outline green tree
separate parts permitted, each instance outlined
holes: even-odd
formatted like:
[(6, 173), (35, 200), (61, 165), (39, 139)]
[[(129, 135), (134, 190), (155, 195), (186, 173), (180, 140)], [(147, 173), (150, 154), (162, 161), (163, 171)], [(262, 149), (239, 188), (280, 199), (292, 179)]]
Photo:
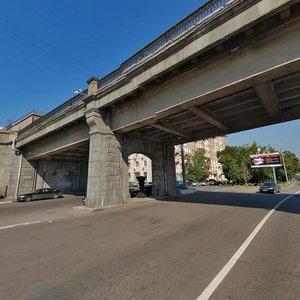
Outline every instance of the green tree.
[(229, 164), (228, 173), (228, 179), (233, 181), (234, 182), (239, 182), (241, 177), (241, 169), (239, 165), (235, 161), (231, 161)]
[(247, 184), (249, 182), (256, 182), (256, 183), (272, 179), (272, 170), (269, 168), (251, 168), (250, 155), (260, 152), (274, 152), (275, 150), (270, 146), (259, 146), (255, 142), (251, 145), (237, 146), (227, 146), (224, 150), (217, 153), (218, 160), (222, 165), (224, 174), (228, 180), (232, 180), (236, 182), (243, 182)]
[[(255, 142), (251, 145), (237, 146), (227, 146), (224, 150), (217, 153), (218, 160), (222, 165), (224, 174), (226, 178), (230, 180), (241, 181), (247, 183), (248, 181), (254, 183), (258, 183), (266, 181), (274, 181), (273, 176), (272, 167), (251, 168), (250, 155), (258, 153), (277, 152), (277, 150), (270, 145), (266, 146), (257, 145)], [(300, 164), (299, 160), (295, 154), (290, 151), (284, 151), (283, 153), (288, 177), (289, 179), (293, 177), (296, 173), (300, 171)], [(285, 173), (283, 167), (276, 167), (275, 170), (278, 181), (285, 181)], [(239, 171), (237, 170), (239, 167)]]
[[(298, 157), (292, 152), (287, 150), (282, 152), (283, 160), (285, 164), (287, 176), (289, 180), (298, 172), (300, 171), (300, 163)], [(286, 181), (285, 170), (284, 172), (284, 167), (283, 164), (281, 168), (276, 168), (278, 180), (281, 181)]]
[(209, 176), (210, 160), (205, 155), (205, 150), (200, 148), (195, 150), (195, 152), (191, 155), (186, 155), (185, 160), (186, 158), (186, 177), (188, 180), (195, 181), (200, 181), (204, 180)]
[(242, 174), (246, 174), (245, 169), (245, 163), (242, 164), (241, 162), (244, 162), (243, 158), (241, 157), (245, 154), (241, 152), (241, 147), (235, 146), (226, 146), (224, 150), (217, 153), (218, 161), (222, 164), (223, 172), (226, 178), (235, 182), (240, 182)]

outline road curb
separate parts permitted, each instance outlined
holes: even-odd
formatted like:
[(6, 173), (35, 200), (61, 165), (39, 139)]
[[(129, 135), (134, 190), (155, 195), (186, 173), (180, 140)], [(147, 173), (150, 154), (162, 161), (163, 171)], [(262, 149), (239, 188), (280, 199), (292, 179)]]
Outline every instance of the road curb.
[(6, 201), (0, 201), (0, 205), (3, 204), (9, 204), (13, 202), (12, 200), (8, 200)]

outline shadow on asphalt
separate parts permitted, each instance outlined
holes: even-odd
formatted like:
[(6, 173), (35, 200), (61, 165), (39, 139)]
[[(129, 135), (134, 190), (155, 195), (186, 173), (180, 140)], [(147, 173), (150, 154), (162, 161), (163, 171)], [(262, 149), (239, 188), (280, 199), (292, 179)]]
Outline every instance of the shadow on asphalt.
[(214, 205), (229, 206), (234, 206), (248, 208), (255, 208), (269, 210), (273, 209), (279, 202), (288, 197), (293, 195), (290, 200), (283, 203), (275, 210), (282, 211), (290, 213), (300, 214), (300, 194), (287, 193), (285, 192), (278, 194), (263, 194), (256, 192), (251, 193), (233, 192), (228, 192), (198, 191), (193, 194), (183, 195), (176, 198), (171, 198), (157, 199), (157, 201), (172, 202), (192, 203), (197, 204)]

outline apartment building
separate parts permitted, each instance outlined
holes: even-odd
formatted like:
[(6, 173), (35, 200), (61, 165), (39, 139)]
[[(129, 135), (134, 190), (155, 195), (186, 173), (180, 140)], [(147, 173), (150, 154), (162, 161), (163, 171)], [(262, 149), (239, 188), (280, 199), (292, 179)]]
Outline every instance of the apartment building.
[[(224, 150), (227, 143), (227, 136), (218, 136), (220, 137), (211, 138), (203, 140), (199, 140), (194, 142), (187, 143), (183, 145), (183, 149), (185, 154), (192, 154), (196, 149), (201, 148), (205, 150), (205, 154), (210, 160), (209, 179), (224, 180), (225, 178), (223, 173), (221, 164), (217, 161), (217, 152)], [(129, 156), (128, 161), (128, 170), (129, 182), (137, 182), (136, 176), (146, 176), (146, 182), (152, 182), (152, 168), (151, 159), (144, 155), (135, 153)], [(181, 149), (181, 145), (177, 145), (175, 148), (176, 180), (182, 180), (182, 172)]]
[(128, 157), (128, 170), (129, 182), (137, 182), (136, 176), (145, 176), (146, 178), (145, 182), (147, 183), (152, 182), (152, 164), (151, 159), (144, 155), (139, 153), (134, 153)]
[[(192, 155), (195, 151), (197, 149), (201, 148), (205, 150), (205, 154), (210, 160), (209, 179), (226, 180), (223, 174), (222, 165), (218, 161), (217, 156), (217, 152), (224, 150), (227, 144), (227, 136), (220, 136), (203, 140), (199, 140), (194, 142), (187, 143), (183, 145), (183, 150), (184, 154), (188, 154)], [(181, 149), (181, 145), (177, 145), (175, 148), (175, 154), (176, 176), (176, 180), (182, 180), (182, 168)]]

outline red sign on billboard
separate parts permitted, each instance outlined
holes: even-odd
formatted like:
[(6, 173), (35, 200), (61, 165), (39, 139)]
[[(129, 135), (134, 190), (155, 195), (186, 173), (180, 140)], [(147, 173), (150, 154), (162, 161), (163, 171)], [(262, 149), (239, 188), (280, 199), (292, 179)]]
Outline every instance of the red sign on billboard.
[(267, 153), (263, 154), (250, 155), (251, 162), (251, 166), (252, 168), (263, 167), (280, 167), (281, 165), (281, 157), (280, 153)]

